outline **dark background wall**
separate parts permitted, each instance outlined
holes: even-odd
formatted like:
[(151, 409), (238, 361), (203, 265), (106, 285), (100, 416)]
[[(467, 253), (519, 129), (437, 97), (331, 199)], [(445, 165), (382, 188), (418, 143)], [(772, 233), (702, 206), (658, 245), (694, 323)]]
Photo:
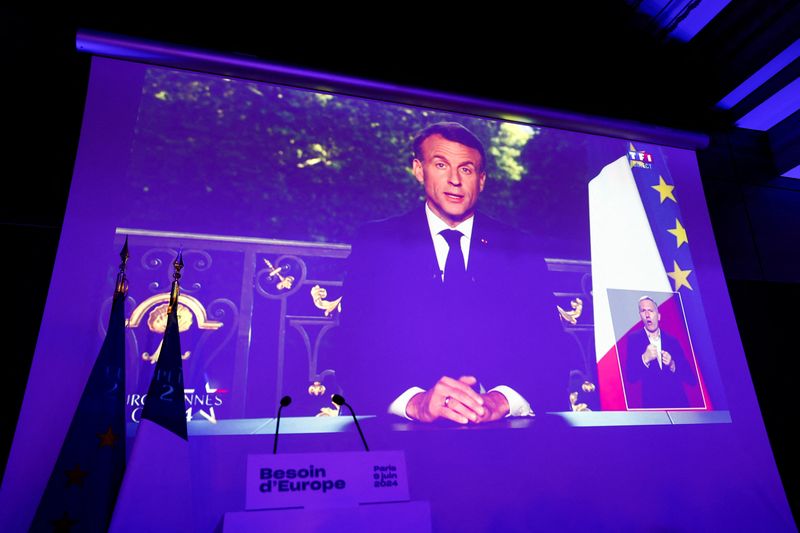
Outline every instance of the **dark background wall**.
[[(0, 12), (4, 130), (0, 218), (2, 244), (2, 343), (5, 359), (3, 413), (0, 419), (0, 457), (4, 469), (24, 391), (47, 292), (69, 188), (89, 72), (89, 58), (74, 51), (75, 30), (89, 28), (227, 52), (240, 52), (276, 62), (499, 100), (560, 109), (709, 133), (713, 142), (698, 154), (709, 210), (738, 325), (769, 436), (793, 512), (797, 517), (800, 489), (796, 452), (800, 444), (789, 423), (796, 419), (794, 390), (800, 364), (795, 340), (800, 292), (800, 182), (777, 177), (797, 155), (798, 116), (791, 117), (768, 134), (735, 129), (728, 117), (712, 110), (710, 104), (736, 76), (713, 61), (726, 53), (706, 34), (701, 34), (694, 49), (666, 43), (624, 2), (604, 2), (602, 6), (585, 6), (582, 16), (570, 8), (538, 8), (534, 14), (496, 13), (398, 11), (397, 20), (369, 19), (371, 15), (282, 8), (267, 14), (219, 15), (188, 19), (185, 13), (148, 12), (115, 14), (68, 12), (43, 14), (4, 8)], [(644, 74), (659, 78), (644, 91), (632, 90)], [(779, 33), (774, 38), (777, 50), (793, 38)], [(748, 2), (733, 1), (733, 8), (750, 9)], [(448, 55), (430, 53), (446, 49)]]
[(764, 135), (738, 130), (714, 135), (710, 148), (697, 153), (710, 215), (733, 307), (759, 404), (787, 496), (796, 520), (800, 514), (800, 481), (796, 450), (800, 445), (794, 423), (796, 419), (794, 393), (800, 369), (799, 350), (792, 340), (797, 326), (792, 317), (800, 297), (800, 183), (787, 178), (776, 178), (769, 146)]

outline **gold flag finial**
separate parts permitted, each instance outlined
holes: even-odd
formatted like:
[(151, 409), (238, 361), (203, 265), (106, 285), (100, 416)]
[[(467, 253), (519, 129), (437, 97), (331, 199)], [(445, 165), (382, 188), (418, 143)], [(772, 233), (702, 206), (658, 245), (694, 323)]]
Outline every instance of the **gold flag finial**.
[(128, 243), (128, 237), (126, 236), (125, 242), (120, 254), (121, 262), (119, 266), (119, 270), (117, 275), (115, 293), (118, 294), (127, 294), (128, 286), (126, 275), (126, 266), (129, 258)]
[(184, 265), (182, 257), (182, 250), (181, 248), (173, 264), (174, 270), (170, 296), (170, 301), (168, 309), (168, 314), (172, 312), (173, 308), (177, 304), (180, 292), (180, 288), (179, 281), (181, 277), (181, 273), (180, 272)]

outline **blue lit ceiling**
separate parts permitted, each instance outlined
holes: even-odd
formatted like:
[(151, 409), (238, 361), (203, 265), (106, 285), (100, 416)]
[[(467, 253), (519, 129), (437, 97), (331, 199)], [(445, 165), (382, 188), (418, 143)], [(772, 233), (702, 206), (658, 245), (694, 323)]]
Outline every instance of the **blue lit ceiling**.
[(779, 173), (786, 177), (800, 178), (800, 3), (791, 1), (703, 0), (627, 0), (628, 4), (647, 17), (653, 33), (659, 36), (666, 46), (677, 46), (715, 62), (712, 69), (723, 76), (718, 80), (719, 98), (713, 106), (726, 115), (728, 123), (740, 128), (768, 132)]

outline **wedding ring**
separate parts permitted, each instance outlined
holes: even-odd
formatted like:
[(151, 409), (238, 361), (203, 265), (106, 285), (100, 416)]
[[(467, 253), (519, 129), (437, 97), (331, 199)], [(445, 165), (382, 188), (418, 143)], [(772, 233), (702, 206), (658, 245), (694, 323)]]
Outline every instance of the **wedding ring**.
[(451, 397), (450, 396), (446, 396), (443, 403), (444, 407), (449, 407), (449, 402), (451, 399)]

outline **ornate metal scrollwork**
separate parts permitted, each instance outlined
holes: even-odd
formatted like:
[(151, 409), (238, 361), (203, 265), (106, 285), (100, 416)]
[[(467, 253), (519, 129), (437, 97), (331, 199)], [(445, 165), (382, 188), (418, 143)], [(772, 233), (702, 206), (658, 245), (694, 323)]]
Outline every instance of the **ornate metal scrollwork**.
[(319, 381), (313, 381), (311, 385), (309, 385), (308, 390), (309, 395), (314, 396), (321, 396), (326, 392), (326, 387)]
[(165, 266), (170, 264), (176, 253), (176, 250), (163, 247), (151, 249), (142, 254), (140, 261), (141, 266), (146, 270), (150, 271), (157, 270)]
[(304, 261), (298, 257), (286, 255), (279, 257), (273, 261), (263, 257), (265, 268), (260, 270), (256, 274), (256, 289), (262, 295), (268, 298), (284, 298), (297, 291), (302, 284), (306, 277), (306, 266)]
[(558, 306), (557, 307), (559, 314), (563, 320), (573, 325), (577, 324), (577, 319), (581, 316), (583, 307), (583, 301), (579, 298), (574, 298), (570, 303), (573, 310), (569, 311), (564, 310), (562, 307)]
[(335, 312), (341, 312), (342, 308), (341, 306), (342, 296), (332, 301), (325, 300), (327, 297), (327, 290), (319, 285), (314, 285), (311, 290), (310, 293), (315, 306), (324, 311), (324, 316), (330, 316)]
[[(210, 254), (204, 250), (196, 249), (186, 249), (183, 253), (183, 255), (186, 259), (187, 266), (198, 272), (206, 271), (212, 266), (213, 260)], [(189, 259), (195, 256), (200, 256), (195, 259)]]
[[(168, 302), (170, 297), (170, 293), (160, 293), (149, 298), (137, 306), (133, 311), (128, 321), (128, 328), (137, 328), (147, 314), (146, 322), (149, 330), (155, 333), (163, 333), (166, 327)], [(189, 329), (196, 318), (198, 329), (215, 330), (223, 326), (223, 322), (208, 320), (206, 310), (200, 301), (190, 295), (180, 294), (178, 301), (178, 313), (179, 331), (183, 332)], [(143, 360), (148, 361), (152, 364), (158, 361), (163, 340), (153, 353), (143, 352), (141, 356)], [(184, 360), (191, 356), (191, 352), (187, 351), (181, 356)]]

